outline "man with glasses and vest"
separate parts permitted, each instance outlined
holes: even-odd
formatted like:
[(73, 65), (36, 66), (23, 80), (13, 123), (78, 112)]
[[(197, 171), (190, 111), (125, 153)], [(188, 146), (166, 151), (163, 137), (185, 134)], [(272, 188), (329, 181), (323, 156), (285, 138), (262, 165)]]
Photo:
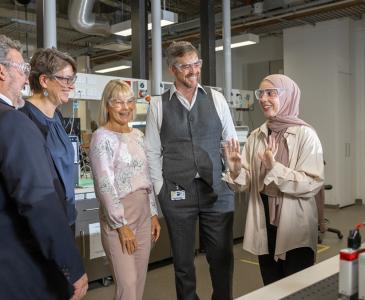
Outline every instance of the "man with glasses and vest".
[(212, 300), (232, 300), (233, 255), (233, 225), (234, 195), (225, 182), (221, 180), (224, 169), (220, 148), (224, 141), (237, 137), (227, 102), (222, 94), (212, 89), (199, 84), (202, 61), (196, 48), (189, 42), (181, 41), (172, 43), (167, 49), (166, 54), (169, 71), (175, 78), (174, 84), (160, 97), (152, 98), (147, 120), (146, 133), (146, 146), (151, 178), (164, 216), (167, 223), (172, 250), (175, 273), (177, 300), (197, 300), (195, 269), (194, 265), (196, 224), (199, 224), (200, 239), (203, 244), (209, 266), (213, 290)]
[(39, 130), (28, 117), (15, 109), (21, 105), (21, 91), (27, 83), (30, 70), (29, 64), (25, 63), (21, 54), (21, 44), (0, 34), (0, 215), (0, 287), (2, 300), (43, 299), (69, 299), (74, 300), (83, 298), (87, 290), (88, 281), (66, 217), (65, 210), (55, 188), (57, 177), (51, 158), (46, 150), (45, 140)]

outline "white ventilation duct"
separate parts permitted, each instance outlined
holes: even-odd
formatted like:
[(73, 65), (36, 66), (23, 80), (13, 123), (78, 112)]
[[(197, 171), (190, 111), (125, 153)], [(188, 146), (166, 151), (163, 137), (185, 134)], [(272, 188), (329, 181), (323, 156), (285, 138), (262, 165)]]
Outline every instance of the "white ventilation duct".
[(69, 20), (72, 26), (78, 31), (86, 34), (104, 36), (110, 35), (110, 26), (109, 22), (101, 22), (103, 21), (96, 22), (95, 18), (95, 14), (92, 13), (93, 5), (94, 7), (95, 0), (70, 0), (69, 4), (68, 11)]

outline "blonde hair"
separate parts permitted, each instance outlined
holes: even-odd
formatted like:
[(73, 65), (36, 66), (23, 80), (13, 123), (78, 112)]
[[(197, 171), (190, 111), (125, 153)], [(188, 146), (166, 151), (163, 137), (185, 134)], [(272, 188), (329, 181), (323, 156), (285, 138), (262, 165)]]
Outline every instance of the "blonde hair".
[(122, 80), (115, 79), (108, 82), (103, 91), (100, 108), (99, 113), (99, 126), (103, 126), (108, 122), (109, 118), (108, 114), (108, 110), (107, 108), (111, 100), (119, 96), (120, 92), (124, 97), (130, 97), (134, 96), (134, 93), (132, 89), (129, 84)]

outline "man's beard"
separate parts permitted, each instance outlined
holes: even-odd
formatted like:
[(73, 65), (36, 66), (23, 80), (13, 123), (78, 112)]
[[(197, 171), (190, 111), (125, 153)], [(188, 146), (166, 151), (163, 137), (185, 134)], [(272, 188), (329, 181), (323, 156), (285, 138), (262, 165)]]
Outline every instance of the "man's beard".
[(196, 87), (199, 81), (200, 75), (196, 75), (196, 83), (191, 83), (191, 82), (188, 78), (192, 76), (190, 76), (183, 81), (183, 85), (187, 88), (192, 88)]

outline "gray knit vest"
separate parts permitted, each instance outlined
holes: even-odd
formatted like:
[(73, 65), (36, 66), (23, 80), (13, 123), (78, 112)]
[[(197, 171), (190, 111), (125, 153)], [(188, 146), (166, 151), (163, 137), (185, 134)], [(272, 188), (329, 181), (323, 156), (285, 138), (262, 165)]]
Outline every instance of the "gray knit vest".
[(198, 173), (201, 178), (213, 188), (218, 197), (218, 202), (222, 202), (219, 206), (220, 210), (233, 210), (233, 193), (221, 179), (223, 167), (220, 151), (220, 144), (222, 137), (222, 124), (215, 107), (210, 88), (203, 88), (207, 91), (207, 95), (202, 89), (198, 88), (196, 101), (190, 111), (185, 108), (177, 98), (176, 92), (169, 101), (170, 91), (165, 92), (162, 96), (162, 104), (163, 116), (160, 133), (162, 149), (163, 161), (162, 165), (163, 177), (184, 188), (188, 187), (191, 184)]

